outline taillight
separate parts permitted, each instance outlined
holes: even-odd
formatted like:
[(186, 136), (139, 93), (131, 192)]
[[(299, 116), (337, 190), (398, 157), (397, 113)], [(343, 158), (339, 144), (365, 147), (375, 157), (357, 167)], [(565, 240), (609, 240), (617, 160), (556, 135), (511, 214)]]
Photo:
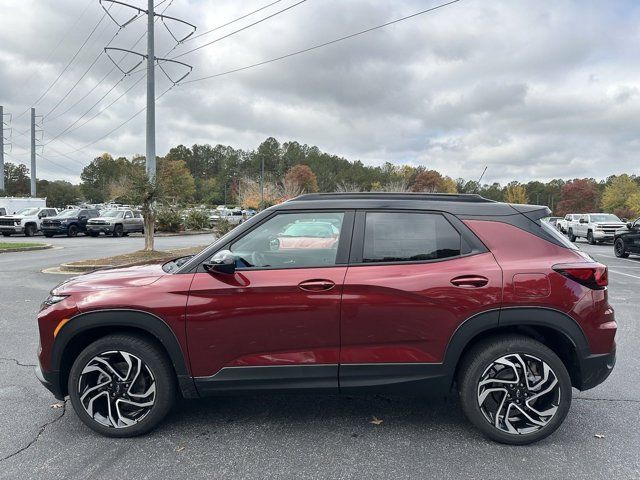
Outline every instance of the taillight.
[(599, 263), (576, 263), (574, 264), (566, 264), (554, 265), (553, 269), (560, 274), (577, 282), (589, 288), (597, 290), (604, 289), (608, 284), (608, 267)]

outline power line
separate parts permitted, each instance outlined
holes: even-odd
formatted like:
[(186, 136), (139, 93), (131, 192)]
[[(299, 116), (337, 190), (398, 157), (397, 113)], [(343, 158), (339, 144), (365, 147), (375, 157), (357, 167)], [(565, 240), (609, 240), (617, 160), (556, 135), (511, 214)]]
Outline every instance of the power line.
[(177, 59), (218, 42), (229, 37), (248, 29), (254, 26), (272, 18), (289, 10), (301, 4), (306, 2), (308, 0), (301, 0), (296, 3), (278, 11), (268, 16), (262, 18), (252, 23), (230, 33), (211, 41), (175, 56), (170, 59), (172, 60)]
[(265, 65), (315, 50), (347, 40), (397, 23), (428, 13), (461, 1), (462, 0), (452, 0), (450, 1), (415, 13), (383, 24), (372, 27), (329, 41), (287, 54), (274, 58), (256, 63), (246, 66), (237, 68), (216, 74), (211, 75), (182, 82), (178, 85), (184, 85), (219, 77)]
[(276, 4), (281, 2), (283, 0), (277, 0), (264, 6), (252, 11), (245, 14), (228, 22), (213, 28), (207, 31), (191, 37), (183, 43), (189, 42), (196, 39), (218, 30), (237, 22), (252, 15), (268, 8)]

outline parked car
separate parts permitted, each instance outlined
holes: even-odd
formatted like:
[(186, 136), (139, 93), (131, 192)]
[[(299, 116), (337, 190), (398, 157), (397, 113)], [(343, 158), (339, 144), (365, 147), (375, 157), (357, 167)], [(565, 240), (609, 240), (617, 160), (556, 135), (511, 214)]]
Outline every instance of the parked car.
[[(614, 368), (616, 321), (608, 302), (607, 267), (591, 259), (541, 218), (550, 214), (547, 207), (493, 202), (476, 195), (362, 193), (358, 194), (307, 194), (263, 211), (196, 255), (161, 264), (101, 271), (67, 280), (51, 291), (38, 316), (40, 343), (38, 377), (58, 400), (68, 396), (80, 419), (93, 430), (111, 437), (129, 437), (150, 431), (169, 413), (178, 393), (187, 398), (220, 394), (265, 393), (275, 390), (298, 390), (328, 393), (409, 389), (416, 394), (445, 395), (456, 385), (464, 413), (484, 435), (510, 445), (532, 443), (549, 435), (562, 424), (570, 408), (573, 387), (585, 391), (603, 382)], [(300, 244), (295, 248), (280, 248), (272, 240), (300, 223), (329, 223), (337, 228), (336, 244)]]
[(573, 243), (578, 238), (584, 238), (592, 245), (606, 241), (612, 241), (619, 230), (626, 229), (626, 223), (621, 221), (616, 215), (604, 213), (581, 214), (579, 221), (570, 225), (568, 229), (568, 234), (569, 238)]
[(577, 223), (582, 215), (580, 214), (567, 214), (562, 219), (557, 222), (557, 226), (560, 231), (565, 234), (568, 232), (570, 226)]
[(618, 231), (615, 236), (614, 241), (614, 252), (617, 258), (627, 258), (631, 253), (640, 255), (640, 218), (638, 218), (633, 222), (627, 223), (627, 231)]
[(243, 213), (240, 209), (227, 210), (221, 209), (216, 209), (209, 218), (210, 225), (213, 229), (219, 220), (223, 219), (234, 225), (238, 225), (242, 223), (246, 218)]
[(87, 233), (86, 226), (89, 219), (98, 217), (99, 214), (97, 210), (89, 209), (70, 209), (63, 211), (56, 216), (45, 218), (41, 224), (41, 229), (45, 237), (50, 238), (56, 235), (66, 235), (70, 237), (74, 237), (81, 233)]
[(118, 237), (126, 236), (131, 233), (144, 233), (144, 221), (140, 212), (126, 209), (114, 209), (101, 212), (100, 216), (88, 220), (86, 228), (89, 235), (96, 237), (101, 233)]
[(554, 227), (554, 228), (559, 229), (558, 226), (558, 222), (562, 220), (562, 217), (551, 216), (544, 219), (544, 221), (545, 221)]
[(7, 215), (0, 217), (0, 232), (6, 237), (16, 234), (23, 234), (28, 237), (35, 235), (40, 229), (42, 220), (48, 217), (57, 215), (57, 210), (53, 208), (37, 207), (30, 207), (23, 209), (12, 215)]

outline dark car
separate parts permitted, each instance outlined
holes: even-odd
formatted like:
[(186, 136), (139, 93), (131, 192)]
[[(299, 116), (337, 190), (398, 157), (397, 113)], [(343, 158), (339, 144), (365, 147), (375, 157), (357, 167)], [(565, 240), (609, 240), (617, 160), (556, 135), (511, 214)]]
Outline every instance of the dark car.
[[(159, 264), (96, 272), (68, 280), (52, 290), (38, 316), (40, 339), (38, 378), (60, 400), (68, 395), (81, 421), (106, 436), (125, 437), (143, 434), (161, 422), (179, 394), (185, 398), (244, 393), (263, 394), (277, 390), (338, 393), (405, 391), (428, 395), (447, 395), (455, 386), (466, 417), (488, 437), (509, 444), (527, 444), (544, 438), (560, 427), (570, 408), (573, 387), (586, 391), (605, 381), (614, 367), (616, 322), (607, 297), (607, 268), (576, 248), (542, 218), (550, 214), (547, 206), (499, 204), (476, 195), (380, 194), (307, 194), (263, 211), (194, 256)], [(335, 227), (335, 243), (304, 243), (283, 249), (277, 240), (295, 224), (329, 223)]]
[(70, 237), (74, 237), (81, 233), (87, 233), (86, 227), (88, 220), (98, 216), (98, 211), (93, 209), (67, 209), (55, 216), (46, 218), (41, 223), (41, 229), (45, 237), (51, 238), (55, 235), (66, 235)]
[(628, 232), (616, 233), (614, 240), (614, 252), (617, 257), (622, 258), (627, 258), (631, 253), (640, 255), (640, 217), (633, 222), (627, 223)]

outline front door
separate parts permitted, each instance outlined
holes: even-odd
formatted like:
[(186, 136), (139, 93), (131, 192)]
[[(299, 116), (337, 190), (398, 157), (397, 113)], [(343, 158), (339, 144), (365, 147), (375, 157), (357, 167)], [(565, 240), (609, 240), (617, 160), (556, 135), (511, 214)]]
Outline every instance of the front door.
[(406, 211), (386, 212), (359, 212), (356, 218), (350, 264), (343, 290), (340, 371), (340, 388), (347, 389), (353, 387), (425, 382), (438, 373), (439, 365), (443, 363), (447, 345), (457, 328), (467, 319), (478, 313), (500, 308), (502, 287), (502, 272), (492, 254), (488, 252), (460, 221), (444, 214)]
[(194, 275), (187, 306), (187, 334), (192, 371), (199, 391), (205, 393), (228, 390), (255, 390), (277, 388), (305, 389), (310, 388), (337, 388), (340, 339), (340, 305), (354, 214), (344, 211), (277, 213), (225, 247), (232, 252), (236, 260), (235, 274), (209, 273), (201, 270)]

